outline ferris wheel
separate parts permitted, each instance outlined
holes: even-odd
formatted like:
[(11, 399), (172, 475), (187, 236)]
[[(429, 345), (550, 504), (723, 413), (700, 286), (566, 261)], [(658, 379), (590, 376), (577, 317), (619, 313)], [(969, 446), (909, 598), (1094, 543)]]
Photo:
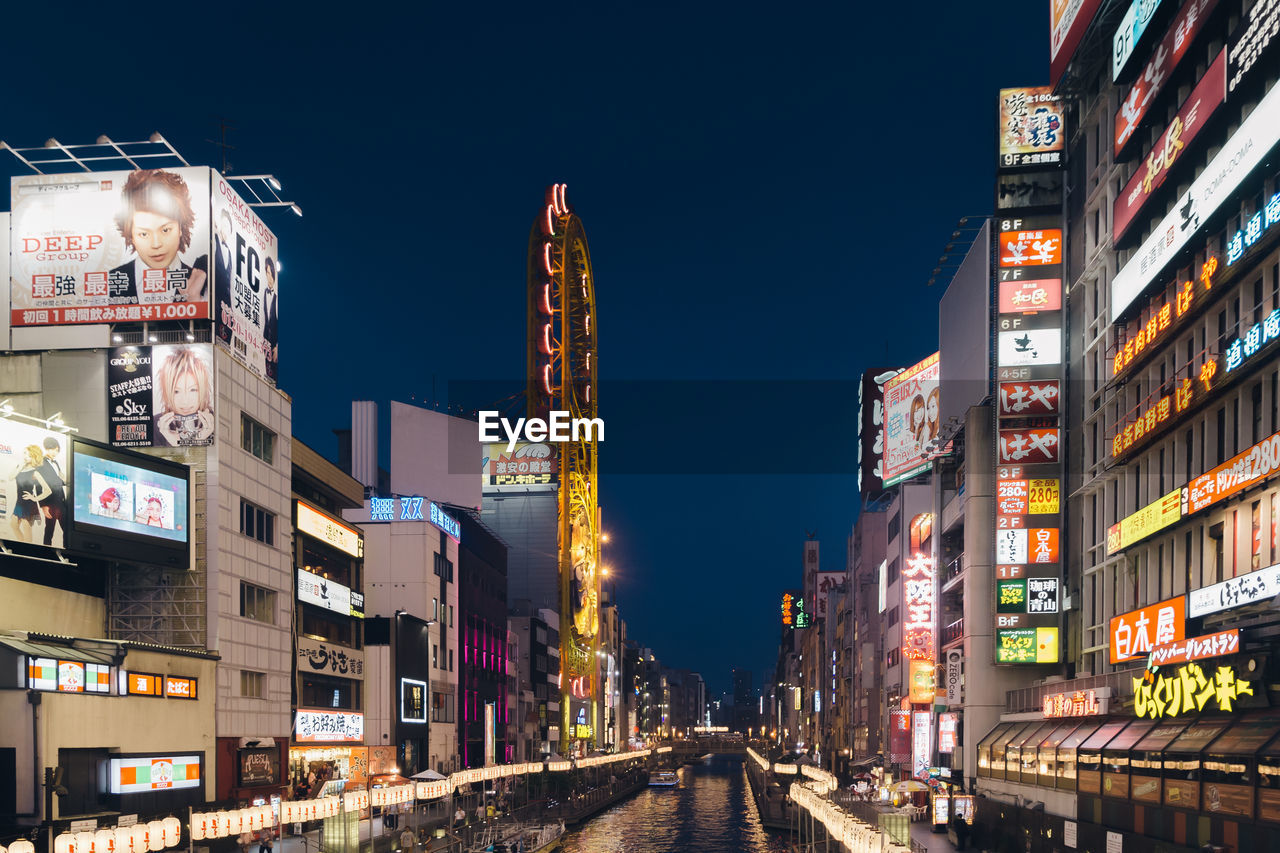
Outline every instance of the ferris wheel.
[[(565, 184), (555, 184), (547, 188), (543, 207), (531, 230), (527, 268), (528, 298), (527, 387), (528, 417), (547, 417), (550, 411), (565, 411), (572, 420), (597, 418), (597, 324), (590, 253), (582, 221), (567, 204)], [(594, 725), (584, 728), (571, 718), (570, 697), (589, 702), (594, 723), (598, 698), (596, 655), (599, 641), (600, 542), (596, 446), (589, 432), (583, 429), (566, 442), (555, 444), (559, 462), (558, 533), (561, 629), (560, 633), (562, 744), (577, 739), (596, 744)]]

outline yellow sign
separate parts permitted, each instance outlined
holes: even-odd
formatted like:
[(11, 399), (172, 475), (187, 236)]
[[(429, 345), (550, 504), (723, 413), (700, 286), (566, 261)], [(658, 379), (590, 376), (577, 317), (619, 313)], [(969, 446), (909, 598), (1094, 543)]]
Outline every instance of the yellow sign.
[(334, 518), (299, 501), (297, 505), (297, 526), (298, 530), (323, 541), (352, 556), (359, 558), (363, 557), (363, 539), (359, 532)]
[(1228, 666), (1219, 666), (1214, 674), (1208, 678), (1198, 663), (1188, 663), (1167, 676), (1161, 672), (1152, 683), (1146, 676), (1133, 679), (1136, 716), (1156, 719), (1201, 711), (1209, 705), (1220, 711), (1229, 712), (1234, 710), (1232, 703), (1241, 695), (1254, 695), (1250, 682), (1237, 679), (1234, 670)]
[(933, 703), (936, 691), (936, 664), (930, 660), (911, 660), (909, 668), (909, 698), (912, 703)]
[(1171, 492), (1135, 512), (1109, 528), (1107, 538), (1107, 549), (1108, 557), (1157, 532), (1179, 521), (1181, 517), (1181, 489)]
[(1059, 479), (1030, 479), (1029, 484), (1029, 513), (1033, 515), (1042, 514), (1059, 514)]

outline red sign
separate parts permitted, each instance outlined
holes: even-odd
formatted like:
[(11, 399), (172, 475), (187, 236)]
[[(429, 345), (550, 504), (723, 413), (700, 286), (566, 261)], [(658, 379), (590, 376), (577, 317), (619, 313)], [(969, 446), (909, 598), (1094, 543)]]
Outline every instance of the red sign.
[(1101, 0), (1051, 0), (1051, 52), (1050, 85), (1056, 87), (1060, 79), (1101, 4)]
[(1057, 414), (1059, 410), (1060, 383), (1057, 379), (1037, 381), (1002, 381), (999, 386), (999, 413), (1000, 417), (1021, 416), (1036, 416)]
[(1003, 232), (999, 236), (1000, 249), (999, 256), (999, 267), (1015, 267), (1038, 266), (1058, 264), (1062, 262), (1062, 229), (1038, 229), (1032, 230)]
[(1210, 471), (1192, 480), (1183, 488), (1182, 511), (1183, 516), (1189, 515), (1239, 492), (1269, 477), (1280, 468), (1280, 431)]
[(1178, 597), (1113, 617), (1110, 621), (1109, 632), (1109, 661), (1114, 664), (1134, 659), (1149, 653), (1157, 646), (1176, 642), (1185, 638), (1185, 596)]
[(1225, 49), (1210, 66), (1195, 88), (1114, 203), (1113, 216), (1113, 243), (1118, 243), (1127, 231), (1150, 197), (1164, 182), (1174, 164), (1225, 99), (1225, 77), (1226, 55)]
[(1115, 154), (1119, 154), (1138, 128), (1150, 105), (1199, 33), (1202, 26), (1213, 10), (1219, 0), (1186, 0), (1160, 44), (1155, 47), (1143, 72), (1133, 84), (1115, 117)]
[(1040, 311), (1061, 309), (1062, 282), (1060, 278), (1045, 279), (1005, 281), (999, 282), (999, 313), (1034, 313)]
[(1087, 691), (1076, 691), (1070, 694), (1061, 693), (1044, 696), (1042, 706), (1045, 718), (1055, 718), (1078, 717), (1097, 715), (1102, 713), (1096, 690), (1091, 689)]
[(1184, 663), (1219, 656), (1234, 654), (1240, 650), (1240, 629), (1232, 629), (1158, 646), (1151, 651), (1151, 664), (1155, 666)]
[(1045, 564), (1058, 563), (1060, 554), (1059, 547), (1059, 528), (1036, 528), (1028, 530), (1029, 563)]
[(1002, 480), (998, 482), (997, 515), (1015, 515), (1020, 516), (1028, 514), (1028, 480)]
[(1059, 430), (1055, 428), (1048, 429), (1000, 429), (999, 434), (999, 464), (1016, 463), (1028, 464), (1039, 463), (1056, 463), (1059, 459)]

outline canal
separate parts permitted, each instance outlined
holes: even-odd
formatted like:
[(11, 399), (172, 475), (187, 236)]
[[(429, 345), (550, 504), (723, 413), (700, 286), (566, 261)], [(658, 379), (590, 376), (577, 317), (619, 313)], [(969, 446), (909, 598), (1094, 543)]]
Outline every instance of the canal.
[(563, 845), (565, 853), (683, 853), (688, 850), (703, 853), (774, 853), (787, 849), (781, 837), (764, 829), (758, 819), (741, 757), (716, 755), (680, 769), (681, 785), (675, 788), (648, 788), (567, 833)]

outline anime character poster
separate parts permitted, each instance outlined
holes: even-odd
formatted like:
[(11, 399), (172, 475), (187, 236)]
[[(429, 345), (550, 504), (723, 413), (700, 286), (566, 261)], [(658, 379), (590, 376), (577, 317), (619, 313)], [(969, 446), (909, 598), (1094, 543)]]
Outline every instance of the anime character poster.
[(67, 495), (66, 490), (70, 441), (67, 435), (13, 420), (0, 418), (0, 539), (63, 548), (64, 542)]
[(883, 479), (886, 487), (905, 480), (926, 469), (939, 449), (936, 444), (940, 427), (940, 369), (939, 354), (935, 353), (923, 361), (901, 372), (884, 385), (885, 432), (883, 466)]

